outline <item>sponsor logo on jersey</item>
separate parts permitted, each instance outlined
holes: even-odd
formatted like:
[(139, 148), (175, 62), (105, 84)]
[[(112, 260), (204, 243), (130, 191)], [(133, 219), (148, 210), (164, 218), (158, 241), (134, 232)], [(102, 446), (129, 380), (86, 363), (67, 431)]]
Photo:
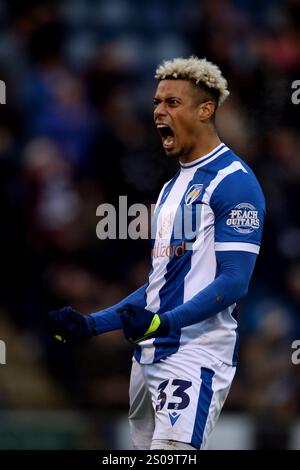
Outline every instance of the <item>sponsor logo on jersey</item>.
[(172, 257), (178, 257), (176, 258), (182, 257), (185, 253), (187, 248), (185, 247), (185, 243), (183, 240), (180, 244), (176, 245), (177, 244), (171, 245), (164, 245), (163, 243), (159, 243), (153, 248), (151, 253), (153, 258)]
[(247, 234), (251, 233), (260, 228), (260, 222), (257, 209), (250, 203), (240, 203), (231, 210), (229, 214), (229, 217), (226, 221), (226, 225), (232, 228), (236, 231), (240, 233)]
[(202, 191), (203, 187), (203, 184), (193, 184), (188, 190), (186, 193), (185, 198), (185, 204), (188, 205), (192, 204), (200, 195)]

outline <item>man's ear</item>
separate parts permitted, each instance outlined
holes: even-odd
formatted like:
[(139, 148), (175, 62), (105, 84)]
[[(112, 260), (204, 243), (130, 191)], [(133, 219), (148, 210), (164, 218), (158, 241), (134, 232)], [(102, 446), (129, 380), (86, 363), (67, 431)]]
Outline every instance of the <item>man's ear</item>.
[(205, 102), (200, 104), (198, 108), (198, 116), (201, 121), (204, 121), (210, 119), (212, 115), (213, 115), (215, 111), (216, 105), (213, 101), (205, 101)]

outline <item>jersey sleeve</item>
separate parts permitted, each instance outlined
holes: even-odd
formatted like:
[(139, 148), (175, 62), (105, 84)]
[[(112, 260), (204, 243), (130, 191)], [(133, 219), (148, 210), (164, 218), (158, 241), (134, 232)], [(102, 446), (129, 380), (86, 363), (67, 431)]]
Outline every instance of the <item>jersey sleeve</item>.
[(120, 316), (117, 312), (117, 310), (124, 307), (128, 302), (139, 307), (145, 308), (146, 304), (145, 294), (146, 290), (147, 284), (146, 282), (145, 284), (135, 291), (116, 304), (111, 307), (99, 311), (91, 314), (88, 316), (92, 317), (95, 323), (95, 330), (97, 335), (112, 331), (117, 330), (122, 328), (122, 324), (120, 318)]
[(243, 251), (250, 252), (255, 254), (259, 253), (265, 216), (265, 199), (259, 183), (253, 174), (243, 168), (224, 177), (214, 189), (211, 195), (210, 204), (215, 216), (215, 251)]

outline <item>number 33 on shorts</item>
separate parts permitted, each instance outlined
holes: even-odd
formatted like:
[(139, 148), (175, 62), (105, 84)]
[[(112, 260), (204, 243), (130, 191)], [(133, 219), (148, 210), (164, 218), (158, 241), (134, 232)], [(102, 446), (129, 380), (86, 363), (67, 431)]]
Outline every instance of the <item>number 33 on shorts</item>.
[[(188, 407), (190, 403), (190, 398), (186, 390), (192, 386), (192, 383), (193, 382), (179, 379), (173, 379), (172, 381), (166, 380), (160, 383), (158, 387), (159, 392), (157, 398), (156, 412), (161, 411), (166, 404), (167, 410), (173, 410), (168, 413), (169, 415), (171, 425), (174, 426), (176, 422), (180, 416), (179, 410), (182, 410)], [(174, 388), (172, 395), (167, 404), (168, 397), (165, 392), (165, 390), (169, 384), (170, 381), (170, 386)], [(178, 397), (177, 401), (172, 401), (172, 397)]]
[(176, 433), (176, 428), (181, 428), (180, 421), (185, 421), (188, 416), (188, 408), (191, 402), (190, 394), (193, 390), (191, 381), (179, 379), (167, 379), (160, 383), (157, 388), (157, 398), (155, 410), (156, 419), (161, 422), (159, 427), (164, 426), (172, 427), (174, 432)]

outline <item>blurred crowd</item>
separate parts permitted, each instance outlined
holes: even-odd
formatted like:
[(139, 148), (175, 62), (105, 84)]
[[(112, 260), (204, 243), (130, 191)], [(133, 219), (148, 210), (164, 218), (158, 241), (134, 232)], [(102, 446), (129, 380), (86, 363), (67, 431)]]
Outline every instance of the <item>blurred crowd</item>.
[(292, 82), (300, 78), (300, 1), (201, 0), (106, 0), (0, 1), (0, 79), (6, 82), (7, 103), (0, 106), (0, 203), (2, 222), (0, 233), (1, 266), (0, 339), (6, 340), (9, 366), (0, 368), (0, 409), (53, 409), (78, 408), (96, 410), (126, 410), (128, 405), (128, 382), (132, 349), (119, 331), (104, 335), (76, 348), (65, 348), (54, 343), (48, 334), (46, 316), (47, 310), (69, 305), (86, 314), (113, 304), (145, 282), (150, 264), (150, 246), (147, 240), (99, 240), (96, 236), (96, 207), (103, 202), (117, 204), (119, 195), (128, 195), (129, 202), (154, 203), (162, 184), (176, 172), (176, 163), (165, 161), (152, 120), (152, 99), (156, 84), (154, 78), (155, 67), (164, 59), (194, 54), (218, 63), (229, 83), (230, 97), (219, 112), (217, 123), (221, 138), (253, 168), (264, 190), (267, 202), (267, 216), (262, 249), (248, 296), (240, 305), (241, 340), (239, 369), (226, 406), (228, 410), (250, 413), (257, 418), (258, 447), (271, 445), (269, 441), (285, 442), (289, 427), (300, 412), (300, 367), (291, 363), (291, 341), (300, 338), (300, 213), (297, 208), (300, 197), (300, 154), (299, 119), (300, 107), (291, 102)]

